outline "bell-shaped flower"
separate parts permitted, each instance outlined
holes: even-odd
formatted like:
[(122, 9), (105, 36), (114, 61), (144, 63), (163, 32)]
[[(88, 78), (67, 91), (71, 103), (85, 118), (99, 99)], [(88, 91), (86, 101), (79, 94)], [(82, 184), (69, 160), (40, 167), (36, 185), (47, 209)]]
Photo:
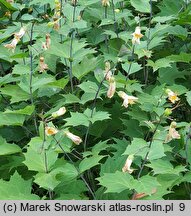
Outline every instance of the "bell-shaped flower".
[(119, 98), (120, 96), (123, 100), (123, 104), (121, 105), (127, 108), (129, 104), (133, 104), (139, 99), (136, 97), (127, 95), (125, 92), (121, 91), (118, 92)]
[(180, 139), (180, 135), (176, 129), (177, 123), (173, 121), (174, 122), (171, 122), (168, 133), (166, 138), (165, 143), (169, 142), (174, 139)]
[(52, 127), (45, 127), (45, 132), (47, 136), (55, 135), (57, 132), (58, 134), (58, 130), (56, 128)]
[(122, 167), (122, 172), (127, 172), (131, 174), (131, 173), (135, 170), (131, 168), (131, 165), (133, 161), (134, 157), (134, 155), (129, 155), (127, 159), (123, 168)]
[(177, 95), (176, 93), (169, 89), (166, 89), (166, 92), (168, 96), (168, 100), (172, 103), (174, 104), (176, 102), (180, 100), (180, 99)]
[(40, 70), (38, 71), (42, 72), (46, 72), (44, 71), (48, 70), (48, 66), (44, 61), (44, 57), (40, 57), (40, 61), (39, 64)]
[(75, 135), (72, 133), (68, 131), (64, 132), (67, 137), (71, 140), (73, 140), (71, 141), (77, 145), (79, 145), (82, 141), (82, 140), (79, 136)]
[(137, 44), (135, 43), (140, 44), (140, 40), (143, 36), (143, 34), (141, 34), (141, 30), (140, 26), (137, 26), (134, 33), (131, 35), (133, 35), (132, 42), (133, 44)]
[(112, 98), (115, 93), (116, 89), (116, 84), (114, 76), (113, 78), (112, 76), (109, 80), (109, 88), (107, 92), (107, 96), (108, 98)]
[(106, 7), (110, 7), (110, 3), (109, 0), (102, 0), (102, 6)]

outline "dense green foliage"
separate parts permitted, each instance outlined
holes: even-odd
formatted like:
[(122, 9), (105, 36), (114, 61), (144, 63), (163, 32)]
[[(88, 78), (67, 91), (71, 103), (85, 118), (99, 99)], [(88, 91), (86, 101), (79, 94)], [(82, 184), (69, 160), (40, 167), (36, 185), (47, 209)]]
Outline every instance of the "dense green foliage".
[(191, 45), (190, 34), (191, 2), (186, 0), (57, 0), (0, 0), (0, 106), (0, 199), (151, 199), (190, 199), (191, 195), (191, 108), (191, 63)]

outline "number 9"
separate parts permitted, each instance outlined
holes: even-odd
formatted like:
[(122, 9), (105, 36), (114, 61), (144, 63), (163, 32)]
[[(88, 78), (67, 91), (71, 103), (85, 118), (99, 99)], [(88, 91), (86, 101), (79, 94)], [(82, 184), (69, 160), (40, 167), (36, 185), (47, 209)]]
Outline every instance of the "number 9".
[(184, 203), (180, 203), (179, 205), (180, 211), (184, 211), (185, 209), (185, 204)]

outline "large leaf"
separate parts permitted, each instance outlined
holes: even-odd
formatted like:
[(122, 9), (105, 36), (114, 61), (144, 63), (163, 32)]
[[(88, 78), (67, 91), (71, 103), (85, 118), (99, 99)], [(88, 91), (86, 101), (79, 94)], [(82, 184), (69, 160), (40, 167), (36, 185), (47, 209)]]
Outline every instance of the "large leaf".
[(143, 0), (145, 1), (141, 0), (142, 1), (138, 0), (130, 0), (131, 4), (137, 11), (145, 13), (149, 13), (150, 11), (150, 3), (149, 5), (150, 0)]
[(125, 173), (117, 171), (114, 173), (106, 173), (101, 177), (97, 178), (97, 179), (101, 185), (107, 188), (106, 192), (110, 192), (119, 193), (123, 191), (124, 190), (128, 189), (132, 189), (134, 187), (132, 187), (134, 180), (134, 179), (129, 173)]
[(5, 139), (3, 139), (0, 135), (0, 153), (1, 157), (3, 155), (8, 155), (17, 153), (21, 152), (21, 148), (19, 146), (15, 144), (11, 144), (7, 143)]
[(24, 180), (16, 171), (12, 177), (11, 177), (9, 181), (0, 180), (0, 199), (3, 200), (38, 200), (39, 198), (37, 195), (31, 194), (32, 186), (31, 180)]
[(94, 155), (92, 156), (91, 156), (82, 160), (79, 165), (80, 174), (81, 173), (85, 171), (88, 170), (93, 167), (99, 164), (99, 161), (105, 156)]

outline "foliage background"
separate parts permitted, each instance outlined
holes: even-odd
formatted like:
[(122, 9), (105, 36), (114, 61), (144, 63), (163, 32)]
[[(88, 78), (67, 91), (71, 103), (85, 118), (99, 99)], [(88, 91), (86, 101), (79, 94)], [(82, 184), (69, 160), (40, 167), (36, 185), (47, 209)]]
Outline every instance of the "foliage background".
[[(190, 31), (191, 5), (189, 0), (110, 0), (108, 6), (103, 6), (100, 0), (59, 1), (47, 0), (6, 1), (0, 0), (0, 74), (0, 190), (0, 199), (126, 199), (190, 199), (191, 195), (190, 183), (191, 179), (190, 165), (191, 161), (191, 128), (190, 124), (191, 116), (191, 80), (190, 71), (191, 51)], [(105, 63), (110, 61), (110, 70), (115, 80), (116, 92), (112, 98), (107, 98), (107, 93), (110, 83), (104, 77)], [(118, 96), (119, 90), (138, 98), (136, 103), (127, 107), (122, 106), (123, 99)], [(6, 47), (13, 39), (16, 32), (18, 33), (22, 26), (27, 30), (18, 43), (14, 52)], [(140, 44), (132, 44), (132, 35), (137, 25), (141, 27), (142, 38)], [(180, 135), (179, 139), (171, 139), (167, 141), (172, 122), (176, 122), (176, 130)], [(66, 129), (84, 140), (78, 145), (66, 136)], [(66, 108), (65, 114), (52, 119), (51, 115), (62, 107)], [(179, 99), (173, 103), (169, 99), (166, 89), (170, 89)], [(124, 173), (122, 169), (126, 161), (130, 155), (132, 172), (128, 169)], [(51, 43), (47, 50), (41, 44), (46, 41), (46, 34), (50, 34)], [(59, 131), (53, 135), (47, 135), (46, 127), (52, 127)], [(44, 57), (45, 70), (40, 71), (40, 57)]]

